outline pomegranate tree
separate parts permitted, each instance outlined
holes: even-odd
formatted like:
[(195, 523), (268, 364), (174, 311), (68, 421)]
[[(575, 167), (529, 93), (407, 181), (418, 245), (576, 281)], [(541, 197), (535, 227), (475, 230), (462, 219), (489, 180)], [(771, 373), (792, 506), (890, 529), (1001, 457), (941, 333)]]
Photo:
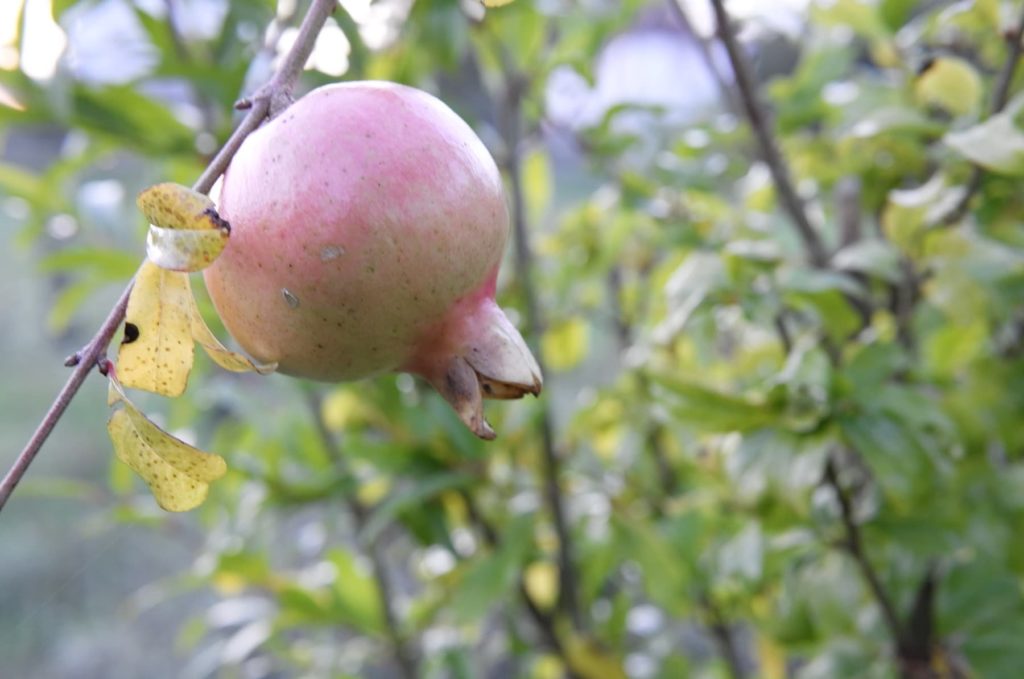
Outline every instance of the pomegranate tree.
[(205, 274), (206, 285), (227, 328), (243, 348), (261, 361), (278, 363), (280, 372), (325, 381), (352, 380), (388, 371), (407, 371), (422, 376), (439, 391), (473, 432), (484, 439), (495, 437), (482, 412), (483, 398), (511, 399), (541, 392), (541, 372), (521, 336), (494, 301), (496, 277), (510, 228), (500, 175), (494, 161), (469, 126), (437, 98), (410, 87), (384, 82), (354, 82), (327, 86), (311, 92), (247, 138), (224, 176), (218, 209), (233, 229), (226, 249)]

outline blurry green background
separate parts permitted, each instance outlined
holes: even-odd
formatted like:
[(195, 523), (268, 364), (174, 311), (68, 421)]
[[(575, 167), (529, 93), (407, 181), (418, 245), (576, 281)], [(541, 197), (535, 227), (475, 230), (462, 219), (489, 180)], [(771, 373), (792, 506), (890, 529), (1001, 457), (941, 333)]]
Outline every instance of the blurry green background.
[[(112, 452), (106, 433), (105, 383), (91, 376), (0, 518), (0, 674), (34, 678), (207, 677), (800, 677), (1016, 677), (1024, 663), (1024, 388), (1024, 212), (1018, 188), (1024, 165), (1018, 50), (1022, 3), (997, 1), (803, 0), (725, 2), (810, 223), (830, 255), (814, 267), (748, 125), (709, 2), (702, 0), (525, 0), (487, 11), (475, 0), (345, 0), (318, 40), (301, 88), (344, 79), (379, 78), (411, 83), (439, 95), (474, 126), (504, 170), (513, 211), (528, 237), (526, 257), (507, 256), (498, 297), (547, 365), (542, 398), (487, 406), (498, 441), (474, 440), (430, 389), (404, 375), (337, 387), (223, 373), (200, 356), (185, 397), (136, 399), (165, 428), (227, 458), (230, 469), (201, 508), (183, 515), (166, 514)], [(62, 359), (88, 341), (142, 257), (145, 225), (133, 206), (136, 192), (160, 180), (191, 184), (238, 120), (232, 104), (268, 78), (306, 9), (304, 2), (202, 0), (3, 0), (0, 11), (0, 466), (7, 469), (68, 375)], [(205, 298), (208, 320), (226, 338)]]

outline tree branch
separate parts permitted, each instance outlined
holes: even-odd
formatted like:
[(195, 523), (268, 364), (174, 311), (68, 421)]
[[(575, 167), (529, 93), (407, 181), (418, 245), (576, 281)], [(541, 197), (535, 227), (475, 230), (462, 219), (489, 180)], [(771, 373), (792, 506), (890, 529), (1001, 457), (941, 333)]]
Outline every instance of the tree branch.
[(719, 607), (706, 592), (700, 595), (700, 603), (708, 618), (707, 627), (713, 638), (720, 654), (728, 668), (729, 676), (733, 679), (743, 679), (747, 676), (740, 651), (736, 643), (731, 626)]
[(845, 534), (844, 547), (855, 562), (880, 609), (886, 626), (893, 640), (899, 645), (903, 637), (903, 631), (895, 605), (882, 583), (864, 548), (861, 530), (855, 516), (853, 505), (838, 477), (838, 470), (834, 457), (830, 457), (826, 463), (824, 478), (835, 494), (839, 507)]
[[(337, 5), (337, 0), (313, 0), (296, 40), (275, 75), (252, 98), (245, 117), (193, 186), (196, 191), (207, 193), (226, 168), (246, 137), (261, 125), (267, 115), (279, 113), (292, 99), (292, 91), (313, 48), (316, 36)], [(109, 344), (124, 318), (134, 279), (129, 283), (96, 334), (83, 348), (67, 360), (66, 365), (74, 366), (74, 370), (28, 442), (0, 483), (0, 512), (77, 393), (91, 370), (104, 355)]]
[(810, 222), (803, 202), (793, 185), (787, 165), (777, 145), (765, 107), (759, 99), (758, 93), (745, 58), (737, 41), (722, 0), (711, 0), (716, 19), (718, 34), (727, 53), (735, 77), (736, 85), (743, 108), (757, 140), (763, 159), (768, 166), (782, 204), (792, 220), (814, 266), (823, 268), (827, 263), (828, 257), (824, 244)]
[[(543, 333), (543, 323), (537, 294), (534, 285), (534, 260), (527, 229), (521, 165), (522, 100), (527, 83), (511, 66), (508, 59), (504, 59), (506, 86), (504, 108), (506, 118), (504, 128), (507, 149), (505, 163), (511, 189), (514, 242), (514, 257), (516, 277), (522, 289), (525, 302), (527, 333), (535, 345)], [(542, 439), (544, 493), (552, 518), (559, 545), (558, 559), (559, 575), (559, 604), (576, 629), (583, 629), (584, 622), (579, 602), (573, 543), (560, 487), (561, 461), (556, 445), (550, 411), (546, 404), (541, 402), (540, 431)], [(534, 351), (543, 375), (547, 373), (539, 351)]]
[[(1011, 30), (1011, 34), (1007, 37), (1010, 42), (1009, 52), (1007, 58), (999, 72), (989, 111), (989, 117), (993, 116), (1001, 112), (1008, 102), (1010, 89), (1024, 46), (1022, 39), (1024, 35), (1024, 5), (1017, 24)], [(974, 165), (963, 196), (949, 213), (945, 215), (941, 221), (941, 225), (951, 225), (961, 220), (968, 210), (969, 204), (980, 189), (984, 171), (980, 165)]]
[[(365, 548), (366, 553), (371, 562), (373, 574), (380, 594), (380, 608), (397, 663), (404, 679), (416, 679), (420, 676), (417, 653), (409, 640), (405, 638), (401, 632), (397, 614), (392, 604), (393, 597), (390, 579), (387, 573), (384, 555), (380, 546), (380, 535), (369, 540)], [(352, 476), (342, 451), (335, 437), (328, 428), (322, 414), (322, 400), (319, 393), (314, 389), (303, 389), (313, 423), (325, 451), (337, 470), (344, 475)], [(362, 534), (370, 511), (352, 494), (347, 494), (345, 501), (353, 518), (357, 534)]]
[[(520, 573), (518, 584), (519, 595), (533, 620), (545, 643), (562, 658), (566, 659), (565, 650), (558, 635), (551, 617), (537, 606), (529, 596), (522, 574)], [(466, 505), (469, 519), (479, 532), (487, 546), (493, 549), (499, 548), (501, 542), (498, 533), (482, 513), (473, 497), (467, 490), (463, 489), (460, 493)]]

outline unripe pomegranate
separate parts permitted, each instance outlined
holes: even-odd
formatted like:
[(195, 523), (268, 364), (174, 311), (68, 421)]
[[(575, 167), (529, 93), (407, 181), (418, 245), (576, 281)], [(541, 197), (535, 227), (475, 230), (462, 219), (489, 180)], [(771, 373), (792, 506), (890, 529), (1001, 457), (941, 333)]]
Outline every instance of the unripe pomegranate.
[(541, 392), (540, 369), (522, 338), (494, 301), (496, 276), (510, 227), (501, 179), (495, 163), (469, 126), (437, 98), (410, 87), (380, 82), (354, 82), (321, 87), (302, 98), (246, 139), (224, 176), (218, 211), (233, 227), (223, 255), (204, 273), (208, 290), (228, 330), (244, 349), (261, 361), (278, 363), (280, 372), (325, 381), (352, 380), (387, 371), (407, 371), (423, 376), (444, 396), (472, 431), (485, 439), (495, 437), (482, 412), (482, 398), (512, 399)]

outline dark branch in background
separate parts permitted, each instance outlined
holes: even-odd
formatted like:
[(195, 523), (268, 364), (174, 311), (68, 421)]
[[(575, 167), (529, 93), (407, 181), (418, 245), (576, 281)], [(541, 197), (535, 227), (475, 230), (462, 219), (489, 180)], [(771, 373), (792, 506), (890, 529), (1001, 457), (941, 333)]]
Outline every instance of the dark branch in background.
[[(719, 36), (732, 64), (739, 95), (784, 208), (789, 214), (800, 236), (811, 264), (819, 268), (827, 268), (829, 257), (820, 238), (811, 225), (803, 203), (794, 189), (787, 167), (777, 145), (763, 105), (760, 101), (744, 57), (737, 42), (722, 0), (711, 0), (717, 23)], [(902, 677), (910, 679), (914, 676), (911, 669), (918, 661), (920, 637), (910, 638), (901, 622), (893, 600), (868, 557), (850, 497), (840, 483), (838, 463), (835, 456), (830, 456), (825, 467), (824, 482), (833, 489), (838, 502), (845, 535), (843, 547), (855, 562), (874, 599), (880, 608), (883, 619), (895, 646), (896, 660)], [(1004, 106), (1013, 66), (1007, 66), (997, 89), (995, 105)], [(915, 606), (914, 619), (918, 629), (931, 629), (933, 622), (918, 619), (923, 615), (933, 615), (930, 603)], [(871, 308), (867, 302), (847, 295), (847, 301), (860, 312), (865, 324), (870, 320)], [(779, 317), (776, 323), (783, 346), (792, 344), (783, 318)], [(854, 224), (849, 214), (844, 214), (844, 241), (855, 236)], [(833, 363), (838, 365), (841, 356), (837, 348), (827, 341), (824, 345)], [(1021, 50), (1019, 30), (1010, 62), (1016, 62)], [(934, 587), (925, 588), (925, 596), (933, 597)], [(933, 643), (929, 632), (924, 640), (929, 644)]]
[(834, 457), (830, 457), (826, 463), (824, 478), (835, 494), (838, 503), (845, 536), (843, 547), (853, 559), (880, 607), (885, 624), (892, 638), (898, 641), (903, 637), (902, 628), (896, 608), (884, 587), (865, 550), (861, 530), (856, 518), (851, 499), (841, 484), (837, 467)]
[[(552, 617), (540, 609), (529, 596), (522, 573), (520, 573), (517, 585), (520, 597), (542, 637), (545, 644), (562, 658), (566, 666), (569, 667), (565, 650), (558, 636)], [(501, 543), (499, 534), (482, 513), (472, 495), (467, 490), (461, 490), (460, 494), (466, 504), (468, 516), (471, 522), (481, 535), (486, 545), (493, 550), (500, 548)], [(570, 668), (570, 675), (575, 677)]]
[(739, 649), (733, 634), (732, 627), (716, 603), (715, 603), (706, 592), (700, 595), (700, 604), (704, 611), (707, 618), (707, 626), (720, 654), (726, 663), (729, 675), (732, 679), (743, 679), (747, 676)]
[[(418, 655), (411, 640), (405, 639), (401, 632), (397, 615), (394, 609), (392, 591), (379, 534), (368, 541), (365, 551), (371, 562), (373, 574), (379, 591), (379, 605), (395, 658), (404, 679), (415, 679), (419, 677)], [(303, 389), (313, 423), (325, 452), (338, 472), (348, 478), (353, 477), (336, 438), (327, 427), (322, 414), (322, 398), (315, 388)], [(345, 493), (345, 501), (353, 518), (357, 535), (363, 535), (370, 511), (358, 499), (354, 493)]]
[(718, 35), (728, 55), (743, 108), (755, 135), (764, 161), (768, 166), (782, 205), (792, 220), (804, 245), (811, 263), (818, 268), (827, 265), (828, 256), (823, 243), (808, 219), (804, 204), (794, 187), (787, 166), (776, 141), (765, 107), (761, 103), (746, 60), (737, 41), (722, 0), (711, 0), (716, 19)]
[(834, 492), (838, 503), (845, 536), (843, 547), (856, 564), (881, 610), (883, 619), (891, 637), (895, 641), (898, 669), (903, 679), (920, 679), (933, 677), (932, 668), (932, 656), (936, 648), (934, 606), (938, 580), (934, 564), (929, 565), (917, 590), (911, 610), (905, 624), (901, 620), (894, 603), (884, 587), (878, 574), (866, 552), (862, 532), (856, 518), (852, 501), (840, 480), (834, 455), (826, 462), (824, 479)]
[(938, 577), (934, 563), (930, 564), (918, 588), (911, 611), (904, 630), (900, 653), (905, 665), (914, 664), (907, 670), (917, 672), (919, 676), (929, 676), (921, 673), (930, 670), (933, 650), (935, 641), (934, 617), (935, 597), (938, 584)]
[(835, 188), (835, 208), (840, 234), (840, 247), (848, 246), (860, 241), (862, 237), (862, 214), (861, 203), (862, 185), (858, 176), (847, 176), (838, 181)]
[[(1010, 44), (1007, 58), (999, 72), (988, 114), (992, 116), (1001, 112), (1008, 102), (1011, 85), (1024, 48), (1022, 41), (1024, 34), (1024, 6), (1022, 6), (1022, 12), (1017, 24), (1011, 29), (1007, 39)], [(953, 209), (942, 219), (942, 224), (951, 225), (961, 220), (967, 212), (969, 204), (980, 188), (984, 172), (981, 166), (974, 165), (963, 196)]]
[[(532, 339), (535, 347), (543, 332), (543, 323), (537, 294), (534, 285), (534, 260), (526, 220), (521, 161), (522, 129), (522, 104), (527, 85), (525, 78), (516, 72), (507, 55), (503, 55), (505, 90), (501, 105), (505, 118), (503, 128), (506, 150), (504, 162), (511, 188), (514, 241), (514, 260), (517, 281), (522, 288), (526, 311), (527, 336)], [(540, 430), (542, 442), (544, 493), (552, 518), (559, 545), (558, 559), (559, 575), (559, 604), (576, 629), (584, 629), (584, 621), (580, 607), (572, 537), (566, 514), (560, 485), (561, 463), (555, 440), (551, 414), (545, 401), (540, 404)], [(534, 351), (543, 374), (547, 374), (539, 351)]]
[[(316, 36), (337, 5), (336, 0), (313, 0), (295, 41), (275, 75), (248, 102), (248, 113), (193, 186), (194, 190), (207, 194), (226, 168), (246, 137), (261, 125), (266, 117), (280, 112), (292, 99), (292, 91), (314, 46)], [(129, 296), (134, 282), (133, 278), (93, 338), (64, 363), (74, 370), (28, 442), (0, 483), (0, 512), (84, 382), (89, 373), (104, 357), (108, 346), (124, 318)]]
[(699, 49), (701, 59), (708, 72), (712, 75), (729, 111), (740, 113), (739, 96), (723, 68), (723, 64), (714, 56), (712, 40), (698, 33), (694, 29), (683, 3), (686, 0), (667, 0), (669, 10), (679, 23), (679, 28), (685, 39), (693, 42)]

